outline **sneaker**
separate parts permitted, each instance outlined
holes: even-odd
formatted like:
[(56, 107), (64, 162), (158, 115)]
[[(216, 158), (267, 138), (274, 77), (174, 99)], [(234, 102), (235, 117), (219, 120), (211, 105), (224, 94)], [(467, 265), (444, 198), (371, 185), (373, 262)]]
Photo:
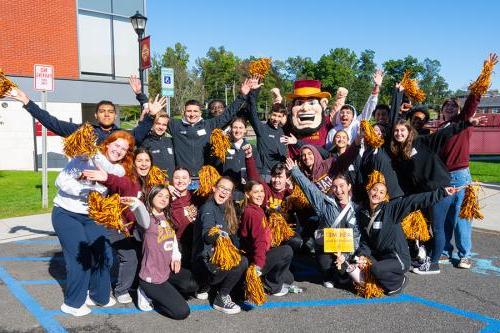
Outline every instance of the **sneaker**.
[(393, 296), (399, 294), (403, 291), (406, 286), (408, 282), (408, 279), (405, 275), (401, 286), (397, 289), (392, 291), (388, 291), (387, 294), (389, 296)]
[(84, 304), (79, 308), (70, 307), (64, 303), (63, 303), (60, 308), (62, 312), (73, 315), (73, 316), (77, 317), (84, 316), (90, 313), (91, 311), (91, 309), (85, 304)]
[(302, 293), (303, 291), (303, 289), (295, 285), (291, 285), (285, 284), (283, 285), (288, 288), (288, 292), (291, 293), (296, 293), (294, 294)]
[(334, 287), (334, 286), (333, 282), (329, 281), (324, 281), (323, 283), (323, 287), (327, 288), (328, 289), (333, 289)]
[(241, 310), (240, 306), (239, 306), (233, 302), (230, 296), (231, 295), (222, 295), (219, 293), (217, 293), (212, 305), (214, 309), (215, 309), (224, 313), (229, 314), (236, 314), (240, 312)]
[(139, 287), (137, 290), (137, 298), (138, 306), (141, 311), (152, 311), (153, 309), (151, 305), (151, 299), (147, 297), (143, 290)]
[(281, 297), (289, 293), (289, 288), (284, 283), (280, 291), (276, 293), (271, 294), (274, 296)]
[(465, 269), (469, 269), (471, 267), (472, 263), (470, 259), (471, 258), (461, 258), (457, 266), (459, 268)]
[(423, 264), (418, 267), (413, 268), (413, 273), (420, 275), (424, 275), (439, 274), (440, 272), (439, 264), (437, 263), (432, 263), (430, 259), (431, 258), (427, 258)]
[(450, 257), (446, 255), (441, 255), (439, 259), (439, 264), (449, 264), (450, 262)]
[(116, 297), (116, 300), (121, 304), (128, 304), (133, 302), (132, 298), (129, 293), (125, 293), (127, 294), (120, 295)]
[(109, 299), (108, 303), (103, 305), (104, 304), (98, 304), (93, 301), (90, 297), (88, 293), (87, 296), (85, 303), (88, 306), (96, 306), (107, 307), (111, 307), (115, 305), (116, 303), (116, 299), (115, 301), (114, 297), (110, 296)]
[(198, 292), (195, 292), (195, 298), (201, 300), (207, 300), (209, 296), (208, 292), (206, 291), (202, 291)]

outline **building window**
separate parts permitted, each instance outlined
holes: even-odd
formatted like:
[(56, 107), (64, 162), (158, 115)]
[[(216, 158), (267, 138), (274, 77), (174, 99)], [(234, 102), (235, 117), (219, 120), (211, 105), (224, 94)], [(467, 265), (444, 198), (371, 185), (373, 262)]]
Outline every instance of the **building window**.
[(498, 114), (500, 113), (500, 108), (492, 108), (491, 111), (491, 113)]

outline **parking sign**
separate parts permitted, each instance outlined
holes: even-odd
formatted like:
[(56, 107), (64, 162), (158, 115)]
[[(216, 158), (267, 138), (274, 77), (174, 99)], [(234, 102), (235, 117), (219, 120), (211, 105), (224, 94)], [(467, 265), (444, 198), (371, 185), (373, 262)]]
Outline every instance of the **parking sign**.
[(51, 65), (46, 65), (34, 64), (34, 90), (41, 91), (54, 91), (54, 67)]
[(162, 67), (161, 70), (161, 79), (162, 95), (168, 97), (173, 97), (174, 95), (174, 72), (173, 68), (168, 68)]

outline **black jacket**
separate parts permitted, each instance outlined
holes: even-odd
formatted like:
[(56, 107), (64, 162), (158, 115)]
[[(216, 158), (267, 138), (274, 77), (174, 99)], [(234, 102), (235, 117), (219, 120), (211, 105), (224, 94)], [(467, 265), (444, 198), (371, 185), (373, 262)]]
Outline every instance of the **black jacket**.
[(386, 203), (380, 204), (373, 213), (376, 216), (369, 233), (367, 228), (370, 223), (371, 215), (370, 210), (366, 205), (359, 210), (356, 216), (361, 233), (360, 245), (357, 251), (357, 255), (362, 255), (379, 260), (390, 258), (397, 258), (401, 263), (404, 271), (409, 270), (411, 259), (407, 242), (400, 224), (403, 218), (411, 212), (422, 208), (429, 207), (441, 200), (447, 195), (444, 189), (441, 188), (431, 192), (420, 193), (394, 199)]
[[(62, 137), (67, 137), (77, 130), (81, 125), (60, 120), (50, 114), (45, 110), (41, 109), (37, 104), (30, 100), (24, 107), (30, 114), (49, 130)], [(136, 142), (136, 146), (139, 146), (143, 141), (151, 129), (153, 122), (153, 118), (148, 116), (138, 123), (137, 127), (132, 130), (132, 134), (134, 137)], [(121, 130), (114, 123), (112, 127), (109, 131), (104, 130), (98, 125), (92, 125), (96, 134), (98, 139), (97, 144), (101, 143), (106, 138), (114, 131)]]
[(284, 134), (282, 127), (274, 128), (269, 122), (263, 123), (258, 119), (256, 104), (257, 92), (254, 90), (249, 93), (248, 99), (249, 111), (249, 120), (255, 132), (257, 139), (257, 151), (261, 166), (260, 171), (261, 174), (270, 174), (272, 169), (277, 163), (285, 161), (288, 154), (288, 150), (285, 144), (281, 143), (280, 139)]
[(172, 138), (165, 135), (159, 136), (151, 132), (146, 138), (142, 144), (142, 148), (148, 149), (151, 153), (153, 157), (153, 164), (161, 169), (166, 171), (169, 179), (171, 180), (175, 169), (175, 163), (174, 150), (173, 145)]

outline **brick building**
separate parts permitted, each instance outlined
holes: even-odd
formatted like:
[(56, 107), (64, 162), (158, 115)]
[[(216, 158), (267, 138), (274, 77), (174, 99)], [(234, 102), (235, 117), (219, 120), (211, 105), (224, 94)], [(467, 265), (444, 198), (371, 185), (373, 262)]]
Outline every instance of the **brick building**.
[[(33, 90), (33, 64), (49, 64), (54, 66), (55, 76), (55, 91), (48, 93), (48, 111), (59, 119), (77, 123), (94, 120), (95, 104), (101, 100), (110, 100), (119, 105), (136, 105), (135, 97), (128, 86), (127, 76), (137, 74), (138, 62), (138, 49), (137, 36), (128, 18), (137, 11), (145, 15), (145, 0), (54, 0), (48, 1), (26, 0), (15, 1), (3, 1), (0, 13), (0, 31), (2, 31), (2, 43), (0, 43), (0, 66), (12, 80), (36, 102), (40, 102), (40, 93)], [(35, 141), (40, 152), (41, 148), (40, 138), (34, 139), (35, 127), (31, 117), (18, 102), (2, 100), (0, 104), (0, 154), (0, 169), (32, 169), (36, 159), (41, 157), (35, 155)], [(63, 167), (67, 160), (61, 153), (61, 138), (51, 135), (48, 140), (49, 168)]]

